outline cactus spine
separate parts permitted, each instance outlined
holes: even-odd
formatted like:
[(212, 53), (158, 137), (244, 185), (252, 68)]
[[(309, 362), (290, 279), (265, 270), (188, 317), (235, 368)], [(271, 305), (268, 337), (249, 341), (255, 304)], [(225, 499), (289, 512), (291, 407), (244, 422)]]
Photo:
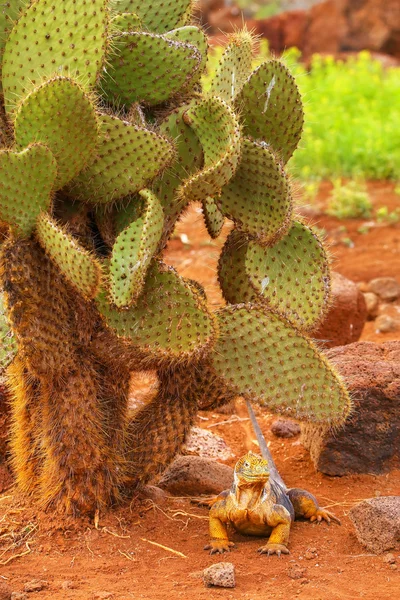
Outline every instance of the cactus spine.
[[(300, 138), (303, 118), (298, 88), (286, 67), (278, 60), (267, 61), (252, 74), (253, 37), (245, 30), (232, 35), (208, 92), (203, 91), (201, 77), (206, 64), (207, 41), (203, 32), (190, 22), (192, 0), (109, 0), (34, 0), (30, 3), (13, 0), (0, 20), (3, 42), (0, 48), (3, 98), (0, 161), (0, 220), (8, 232), (1, 250), (0, 270), (2, 290), (0, 324), (4, 342), (1, 357), (13, 395), (12, 453), (16, 479), (22, 491), (33, 495), (43, 506), (70, 513), (92, 512), (119, 499), (126, 486), (145, 483), (162, 471), (179, 450), (200, 406), (215, 406), (239, 393), (276, 411), (327, 424), (341, 424), (350, 410), (350, 401), (341, 381), (305, 334), (318, 324), (329, 298), (329, 265), (321, 242), (309, 227), (293, 221), (290, 183), (284, 169)], [(179, 275), (162, 262), (163, 251), (178, 219), (193, 200), (201, 203), (210, 236), (218, 237), (226, 217), (235, 224), (220, 257), (219, 278), (228, 306), (214, 314), (200, 285)], [(159, 392), (146, 407), (132, 416), (128, 412), (129, 372), (147, 368), (158, 370)]]

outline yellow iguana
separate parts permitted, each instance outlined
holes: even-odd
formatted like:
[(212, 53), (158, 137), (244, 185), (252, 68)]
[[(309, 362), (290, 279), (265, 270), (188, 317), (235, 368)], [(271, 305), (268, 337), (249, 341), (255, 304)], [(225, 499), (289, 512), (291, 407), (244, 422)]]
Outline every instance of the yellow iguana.
[(210, 541), (206, 548), (211, 554), (228, 552), (234, 544), (228, 540), (227, 525), (231, 524), (235, 530), (243, 534), (269, 537), (268, 542), (259, 548), (258, 552), (273, 555), (289, 554), (288, 545), (291, 523), (298, 517), (320, 522), (324, 520), (329, 524), (333, 522), (340, 525), (340, 520), (331, 513), (320, 508), (315, 497), (305, 490), (294, 488), (288, 489), (278, 472), (258, 425), (250, 405), (248, 404), (249, 411), (263, 456), (249, 452), (237, 461), (234, 471), (234, 480), (231, 489), (223, 492), (207, 503), (210, 507), (209, 523)]

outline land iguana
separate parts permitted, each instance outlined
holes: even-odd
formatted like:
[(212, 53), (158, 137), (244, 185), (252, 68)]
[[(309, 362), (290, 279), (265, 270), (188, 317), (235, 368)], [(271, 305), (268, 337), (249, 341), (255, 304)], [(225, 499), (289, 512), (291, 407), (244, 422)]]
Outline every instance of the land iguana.
[(260, 554), (274, 555), (289, 554), (288, 543), (291, 524), (298, 517), (317, 522), (325, 521), (329, 524), (333, 522), (341, 525), (340, 520), (331, 513), (320, 508), (316, 499), (312, 494), (304, 490), (296, 488), (289, 489), (280, 476), (255, 417), (253, 410), (248, 402), (248, 407), (253, 426), (257, 436), (262, 456), (250, 451), (237, 462), (234, 471), (234, 480), (231, 489), (224, 491), (207, 503), (210, 507), (209, 523), (210, 541), (205, 547), (211, 554), (229, 552), (234, 545), (228, 538), (227, 525), (231, 524), (236, 531), (246, 535), (269, 536), (268, 542), (257, 550)]

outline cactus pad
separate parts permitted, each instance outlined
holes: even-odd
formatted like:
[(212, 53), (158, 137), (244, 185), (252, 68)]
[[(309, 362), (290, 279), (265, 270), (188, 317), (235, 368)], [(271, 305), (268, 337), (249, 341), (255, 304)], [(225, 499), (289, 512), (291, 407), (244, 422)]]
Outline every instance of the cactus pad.
[(218, 208), (215, 202), (211, 197), (207, 197), (202, 203), (203, 214), (206, 227), (209, 234), (212, 239), (216, 239), (220, 234), (225, 221), (224, 216)]
[(75, 197), (84, 201), (96, 203), (107, 203), (118, 200), (128, 195), (135, 193), (146, 186), (146, 183), (152, 179), (174, 159), (174, 148), (172, 143), (164, 137), (144, 128), (136, 126), (112, 116), (103, 115), (99, 117), (100, 127), (100, 142), (93, 161), (71, 182), (70, 191)]
[(110, 295), (112, 303), (118, 308), (127, 307), (136, 301), (142, 290), (148, 266), (155, 252), (162, 233), (164, 220), (161, 204), (155, 195), (150, 190), (144, 190), (139, 193), (144, 202), (137, 218), (130, 223), (118, 236), (113, 247), (110, 268)]
[(94, 256), (79, 244), (77, 240), (51, 219), (49, 215), (43, 213), (38, 219), (37, 228), (37, 237), (41, 245), (51, 260), (56, 264), (60, 271), (71, 285), (76, 289), (87, 299), (94, 298), (97, 294), (100, 287), (102, 272), (101, 264)]
[(343, 422), (349, 413), (351, 406), (350, 399), (339, 377), (311, 341), (301, 335), (289, 324), (277, 315), (249, 305), (224, 308), (217, 313), (220, 334), (214, 349), (211, 353), (212, 366), (216, 374), (232, 389), (272, 411), (283, 413), (301, 419), (335, 425)]
[(197, 73), (202, 61), (202, 57), (198, 49), (192, 45), (178, 42), (163, 36), (142, 32), (116, 34), (113, 38), (116, 50), (114, 55), (110, 57), (110, 63), (102, 84), (102, 88), (110, 100), (115, 103), (123, 103), (129, 105), (135, 102), (140, 102), (150, 105), (156, 105), (166, 101), (187, 85)]
[(294, 79), (286, 67), (279, 60), (272, 60), (264, 63), (252, 74), (244, 85), (241, 92), (237, 98), (237, 105), (241, 113), (244, 124), (244, 133), (256, 139), (264, 140), (278, 155), (286, 163), (292, 155), (297, 146), (301, 136), (303, 124), (303, 112), (300, 94)]
[(94, 107), (80, 86), (68, 78), (56, 78), (45, 83), (31, 92), (19, 107), (15, 120), (15, 134), (16, 146), (20, 150), (34, 142), (43, 143), (52, 151), (57, 161), (58, 174), (55, 183), (55, 189), (59, 189), (79, 173), (89, 160), (96, 147), (98, 139), (98, 125)]
[(248, 247), (248, 239), (240, 232), (234, 229), (229, 235), (222, 249), (219, 260), (218, 267), (218, 277), (219, 283), (224, 299), (231, 304), (239, 304), (243, 303), (254, 302), (256, 298), (255, 289), (251, 286), (248, 274), (246, 270), (246, 259)]
[(3, 85), (6, 108), (9, 112), (33, 89), (45, 80), (55, 75), (71, 76), (81, 82), (86, 87), (94, 84), (103, 65), (107, 40), (106, 36), (108, 19), (107, 10), (108, 0), (80, 0), (79, 8), (75, 0), (58, 0), (54, 3), (47, 0), (38, 0), (27, 7), (12, 30), (6, 43), (3, 61)]
[(175, 28), (186, 25), (191, 15), (193, 0), (152, 0), (151, 2), (140, 0), (117, 0), (114, 6), (114, 11), (123, 12), (132, 12), (139, 16), (146, 30), (159, 33), (167, 32)]
[(212, 78), (209, 94), (213, 96), (217, 96), (229, 104), (233, 103), (238, 94), (251, 73), (252, 67), (253, 50), (254, 40), (251, 33), (245, 29), (231, 34), (227, 45), (225, 48), (216, 70)]
[(146, 353), (149, 363), (162, 361), (164, 365), (171, 361), (196, 359), (208, 351), (215, 338), (215, 326), (213, 317), (209, 313), (203, 300), (197, 291), (193, 291), (192, 287), (171, 268), (155, 263), (148, 270), (143, 291), (135, 307), (124, 311), (117, 311), (109, 306), (104, 291), (98, 298), (98, 307), (106, 322), (118, 335), (129, 340), (140, 350)]
[(180, 197), (177, 192), (182, 180), (192, 173), (199, 170), (203, 164), (203, 153), (201, 145), (198, 138), (192, 129), (184, 122), (183, 117), (189, 106), (183, 106), (175, 110), (163, 120), (160, 126), (160, 132), (169, 138), (175, 140), (177, 155), (175, 162), (172, 164), (170, 169), (154, 182), (153, 188), (163, 207), (165, 219), (164, 236), (165, 240), (167, 240), (174, 227), (176, 220), (185, 208), (189, 200)]
[(132, 13), (122, 13), (116, 15), (111, 21), (111, 26), (115, 32), (133, 32), (139, 30), (142, 26), (141, 22), (139, 18), (136, 14)]
[(234, 221), (237, 227), (251, 237), (263, 244), (271, 244), (285, 233), (290, 225), (292, 202), (288, 180), (282, 168), (268, 148), (264, 145), (245, 139), (242, 143), (242, 153), (239, 166), (233, 178), (223, 187), (220, 197), (215, 201), (223, 214)]
[(191, 127), (198, 137), (204, 152), (204, 168), (184, 181), (178, 193), (184, 199), (188, 201), (201, 201), (220, 193), (221, 189), (232, 177), (236, 170), (240, 154), (240, 128), (235, 114), (227, 104), (218, 98), (211, 97), (189, 108), (183, 117), (185, 122)]
[(23, 6), (25, 4), (25, 0), (11, 0), (11, 2), (6, 2), (2, 4), (0, 11), (0, 64), (1, 64), (3, 56), (4, 49), (6, 41), (20, 10)]
[(288, 234), (272, 247), (264, 248), (253, 242), (249, 243), (246, 256), (246, 269), (251, 285), (267, 304), (278, 311), (303, 330), (307, 330), (315, 328), (324, 316), (329, 307), (330, 289), (330, 282), (328, 258), (321, 242), (315, 233), (310, 228), (299, 222), (294, 222)]
[(202, 30), (195, 26), (186, 26), (170, 31), (164, 36), (175, 41), (193, 45), (198, 49), (202, 57), (200, 65), (196, 73), (190, 81), (190, 87), (192, 87), (201, 77), (205, 69), (207, 61), (207, 56), (208, 44), (207, 37)]
[(57, 167), (55, 159), (51, 151), (46, 147), (40, 144), (34, 144), (19, 153), (6, 150), (0, 152), (0, 220), (7, 222), (16, 237), (29, 237), (35, 228), (38, 215), (49, 208), (51, 204), (51, 193), (57, 174)]

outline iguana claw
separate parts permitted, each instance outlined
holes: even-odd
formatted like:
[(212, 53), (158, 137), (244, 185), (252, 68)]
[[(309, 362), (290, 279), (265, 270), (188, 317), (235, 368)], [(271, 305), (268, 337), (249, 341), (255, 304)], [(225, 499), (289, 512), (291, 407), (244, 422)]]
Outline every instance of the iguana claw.
[(263, 546), (258, 549), (258, 553), (263, 554), (271, 555), (275, 554), (278, 556), (280, 556), (282, 552), (282, 554), (288, 554), (290, 553), (287, 547), (282, 544), (268, 543), (267, 544)]
[(319, 509), (318, 509), (315, 514), (310, 517), (310, 521), (312, 522), (321, 523), (322, 521), (326, 521), (328, 525), (330, 525), (332, 521), (333, 522), (339, 525), (341, 525), (341, 521), (334, 515), (330, 512), (325, 510)]
[(232, 542), (227, 541), (229, 540), (224, 540), (220, 539), (222, 540), (210, 540), (209, 544), (204, 547), (204, 550), (210, 550), (210, 554), (215, 554), (219, 553), (222, 554), (225, 552), (230, 552), (231, 548), (235, 546), (236, 545)]

